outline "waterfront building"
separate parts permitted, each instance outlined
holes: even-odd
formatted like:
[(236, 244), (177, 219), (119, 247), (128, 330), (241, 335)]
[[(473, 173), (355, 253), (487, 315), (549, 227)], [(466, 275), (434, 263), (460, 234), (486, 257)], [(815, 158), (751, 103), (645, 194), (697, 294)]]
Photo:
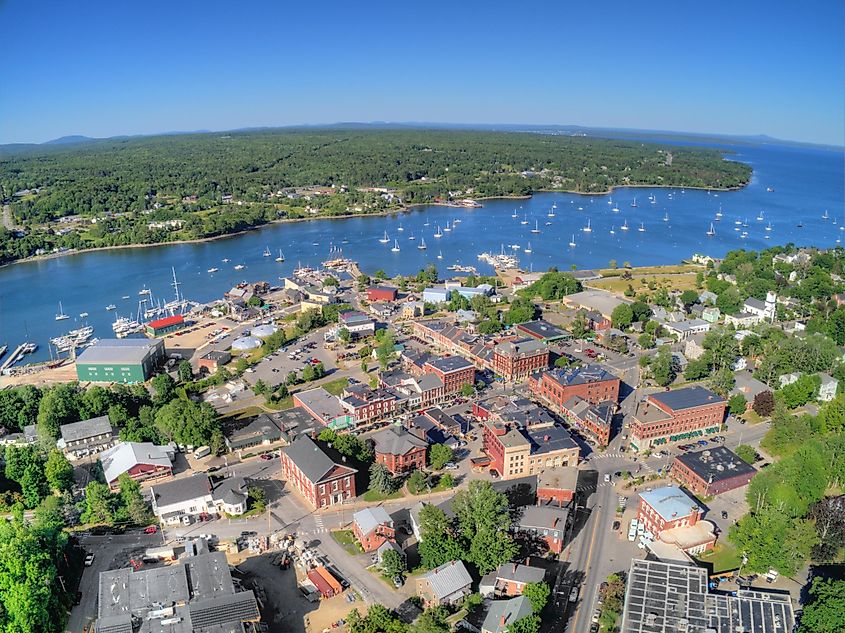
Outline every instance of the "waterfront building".
[(127, 339), (103, 339), (84, 349), (77, 359), (76, 364), (77, 377), (82, 382), (113, 382), (128, 383), (143, 382), (150, 378), (153, 374), (165, 361), (164, 341), (155, 339), (151, 340), (125, 338)]
[(374, 302), (392, 302), (396, 300), (398, 295), (398, 291), (397, 288), (381, 286), (368, 287), (366, 291), (367, 301), (371, 303)]
[(156, 337), (168, 334), (184, 328), (185, 324), (184, 317), (180, 314), (166, 317), (148, 322), (145, 326), (145, 331), (148, 336), (152, 337)]

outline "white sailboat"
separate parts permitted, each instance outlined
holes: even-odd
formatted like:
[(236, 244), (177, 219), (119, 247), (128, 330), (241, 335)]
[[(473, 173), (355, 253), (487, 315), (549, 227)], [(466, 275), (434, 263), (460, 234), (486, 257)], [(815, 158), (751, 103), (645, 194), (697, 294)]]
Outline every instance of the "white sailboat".
[(439, 225), (437, 225), (437, 229), (434, 235), (435, 238), (440, 238), (444, 235), (443, 234)]
[(522, 225), (526, 225), (528, 224), (527, 215), (526, 215), (520, 223)]
[(608, 205), (613, 205), (613, 202), (612, 195), (607, 202)]
[(427, 247), (425, 241), (423, 237), (421, 241), (421, 243), (416, 247), (420, 250), (426, 250)]
[(535, 220), (535, 228), (530, 231), (531, 233), (538, 234), (540, 233), (539, 224), (538, 226), (538, 221)]
[(711, 237), (715, 235), (716, 233), (713, 223), (711, 222), (709, 230), (706, 232), (707, 236)]
[(442, 251), (440, 251), (437, 256), (438, 261), (443, 259)]
[(629, 229), (627, 222), (627, 219), (626, 219), (620, 229), (624, 231), (628, 231)]
[(530, 253), (534, 252), (529, 241), (525, 249), (524, 250), (525, 253)]
[(518, 214), (516, 209), (515, 208), (511, 215), (512, 219), (513, 217), (514, 219), (518, 217)]
[(576, 248), (576, 243), (574, 239), (574, 235), (573, 233), (570, 243), (569, 241), (569, 246), (574, 248), (575, 246)]
[(634, 197), (630, 205), (630, 206), (635, 208), (638, 206), (636, 197)]
[(245, 267), (246, 266), (242, 264), (238, 264), (234, 266), (234, 270), (243, 270)]
[(827, 210), (825, 210), (822, 216), (822, 219), (826, 219), (825, 220), (829, 219), (829, 215)]
[(277, 258), (274, 260), (277, 262), (284, 262), (285, 260), (285, 258), (283, 254), (281, 249), (279, 249), (279, 254)]
[(612, 207), (612, 212), (617, 213), (621, 212), (618, 206), (619, 205), (614, 204), (613, 209)]
[(764, 219), (764, 215), (762, 211), (758, 214), (758, 215), (756, 219), (759, 221), (763, 221)]
[(645, 232), (646, 230), (644, 226), (644, 223), (641, 222), (641, 226), (638, 229), (639, 232)]
[(409, 241), (415, 241), (416, 239), (415, 235), (411, 234), (408, 238)]
[(721, 204), (719, 208), (719, 209), (716, 213), (716, 217), (719, 218), (721, 218), (723, 214)]
[(587, 226), (586, 225), (583, 229), (582, 228), (583, 232), (589, 233), (592, 232), (591, 223), (590, 219), (588, 217), (588, 221)]
[(401, 225), (400, 225), (397, 230), (400, 232), (404, 232), (404, 227)]
[(269, 248), (270, 247), (265, 247), (265, 248), (262, 254), (264, 258), (265, 257), (269, 257), (271, 256), (271, 252)]
[(63, 311), (63, 309), (61, 301), (59, 303), (59, 312), (55, 315), (55, 319), (56, 321), (65, 320), (70, 318), (69, 315), (65, 314)]
[(547, 217), (552, 218), (556, 217), (556, 213), (555, 210), (556, 206), (554, 203), (552, 207), (550, 210), (547, 214)]
[(450, 227), (450, 222), (447, 220), (446, 224), (443, 230), (446, 232), (450, 232), (452, 229), (451, 225)]
[(384, 244), (389, 243), (389, 237), (386, 231), (385, 230), (383, 237), (379, 239), (379, 242)]
[(664, 222), (668, 222), (669, 220), (668, 212), (667, 211), (664, 215), (663, 220)]
[(610, 228), (610, 233), (611, 235), (615, 235), (615, 226), (612, 225), (611, 230)]
[(398, 240), (394, 240), (394, 245), (391, 249), (392, 252), (399, 252), (400, 250), (399, 243), (398, 245)]
[(772, 226), (770, 221), (767, 226), (765, 228), (766, 231), (769, 232), (772, 230)]

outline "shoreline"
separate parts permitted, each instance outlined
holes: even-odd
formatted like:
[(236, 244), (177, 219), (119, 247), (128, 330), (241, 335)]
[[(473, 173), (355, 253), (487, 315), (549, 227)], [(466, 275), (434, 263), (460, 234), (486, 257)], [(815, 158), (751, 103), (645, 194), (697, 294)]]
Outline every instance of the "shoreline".
[[(435, 206), (467, 210), (478, 208), (440, 202), (424, 202), (372, 213), (356, 213), (347, 215), (331, 216), (320, 215), (312, 217), (277, 219), (233, 233), (186, 240), (178, 240), (145, 244), (133, 244), (97, 247), (82, 249), (70, 249), (63, 252), (32, 256), (16, 260), (0, 265), (0, 270), (13, 265), (43, 261), (69, 256), (105, 251), (159, 247), (210, 242), (242, 235), (276, 225), (299, 222), (348, 219), (366, 217), (385, 217), (396, 214), (412, 212), (420, 207)], [(553, 193), (589, 196), (599, 196), (611, 194), (617, 189), (632, 188), (685, 189), (725, 192), (737, 191), (749, 186), (750, 182), (744, 185), (730, 188), (698, 187), (681, 187), (674, 185), (617, 185), (604, 192), (583, 192), (553, 189), (538, 189), (527, 195), (495, 196), (472, 198), (477, 201), (498, 200), (527, 200), (540, 193)]]

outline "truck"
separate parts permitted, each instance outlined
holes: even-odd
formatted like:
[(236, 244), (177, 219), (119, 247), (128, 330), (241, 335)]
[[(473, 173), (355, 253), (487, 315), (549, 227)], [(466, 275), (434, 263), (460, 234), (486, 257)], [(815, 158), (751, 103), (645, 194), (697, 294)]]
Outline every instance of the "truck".
[(211, 451), (209, 446), (201, 446), (196, 449), (193, 454), (194, 458), (199, 459), (210, 455)]

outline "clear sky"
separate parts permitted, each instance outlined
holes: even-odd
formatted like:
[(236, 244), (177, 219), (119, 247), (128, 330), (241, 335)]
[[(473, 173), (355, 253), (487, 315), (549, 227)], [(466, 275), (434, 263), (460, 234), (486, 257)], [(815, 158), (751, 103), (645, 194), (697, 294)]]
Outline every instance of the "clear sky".
[(445, 2), (342, 2), (258, 0), (225, 1), (0, 0), (0, 142), (40, 142), (68, 134), (95, 136), (350, 121), (395, 121), (564, 124), (738, 134), (764, 134), (794, 140), (843, 145), (845, 108), (845, 3), (840, 0), (710, 1), (507, 2), (456, 0)]

